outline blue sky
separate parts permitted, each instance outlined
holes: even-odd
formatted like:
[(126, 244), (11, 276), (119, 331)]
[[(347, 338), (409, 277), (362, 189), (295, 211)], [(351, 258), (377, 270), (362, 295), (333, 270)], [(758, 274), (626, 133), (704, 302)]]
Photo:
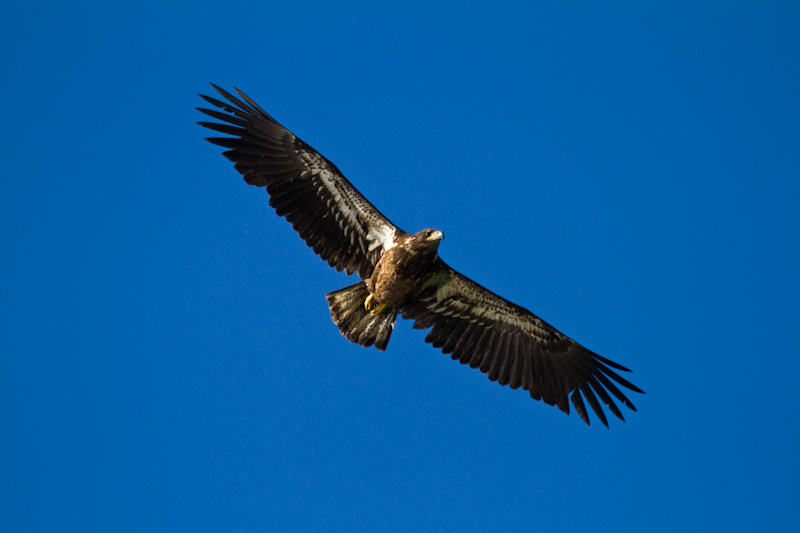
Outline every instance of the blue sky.
[[(403, 5), (284, 3), (53, 4), (32, 2), (7, 7), (0, 23), (3, 183), (0, 243), (3, 250), (0, 469), (0, 530), (12, 531), (490, 530), (574, 531), (580, 529), (635, 531), (794, 529), (800, 527), (797, 408), (800, 230), (800, 10), (792, 2), (596, 6), (596, 2)], [(264, 191), (247, 186), (195, 123), (209, 82), (243, 89), (281, 122), (334, 162), (371, 201), (402, 229), (440, 228), (447, 234), (440, 255), (466, 275), (536, 313), (586, 346), (633, 369), (632, 381), (647, 391), (625, 422), (590, 426), (457, 364), (423, 342), (424, 334), (400, 322), (386, 354), (349, 344), (331, 323), (324, 294), (355, 281), (327, 268), (267, 206)]]

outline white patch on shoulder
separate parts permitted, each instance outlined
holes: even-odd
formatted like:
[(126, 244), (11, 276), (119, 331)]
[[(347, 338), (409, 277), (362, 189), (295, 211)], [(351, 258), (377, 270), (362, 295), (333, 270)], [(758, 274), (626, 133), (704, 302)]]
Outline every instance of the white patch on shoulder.
[(382, 247), (384, 251), (387, 251), (396, 245), (395, 238), (395, 228), (386, 225), (379, 227), (370, 229), (367, 235), (367, 239), (369, 243), (368, 251), (372, 251), (379, 247)]

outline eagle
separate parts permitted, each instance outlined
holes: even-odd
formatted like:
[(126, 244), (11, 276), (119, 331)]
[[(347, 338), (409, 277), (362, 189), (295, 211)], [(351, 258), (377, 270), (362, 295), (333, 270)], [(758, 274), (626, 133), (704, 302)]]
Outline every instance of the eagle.
[(449, 267), (437, 254), (444, 235), (439, 229), (426, 229), (410, 235), (392, 223), (361, 194), (332, 163), (276, 121), (247, 95), (235, 88), (238, 97), (212, 84), (225, 101), (203, 94), (199, 96), (217, 109), (197, 108), (219, 122), (198, 122), (202, 126), (228, 136), (206, 138), (209, 142), (227, 149), (223, 152), (248, 184), (266, 188), (270, 206), (290, 223), (307, 245), (335, 270), (358, 275), (362, 281), (325, 295), (333, 322), (349, 341), (385, 352), (398, 315), (413, 322), (414, 329), (431, 329), (424, 340), (463, 364), (481, 370), (491, 381), (528, 391), (531, 397), (570, 414), (570, 402), (585, 424), (590, 424), (586, 402), (606, 428), (609, 424), (601, 402), (620, 420), (625, 420), (614, 399), (634, 411), (635, 407), (619, 387), (640, 393), (644, 392), (617, 373), (630, 370), (585, 348), (526, 309), (495, 294)]

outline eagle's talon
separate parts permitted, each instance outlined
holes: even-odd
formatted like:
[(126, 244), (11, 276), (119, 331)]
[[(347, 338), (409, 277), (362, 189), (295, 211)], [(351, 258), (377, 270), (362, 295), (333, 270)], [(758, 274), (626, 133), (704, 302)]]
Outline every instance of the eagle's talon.
[(376, 307), (376, 302), (374, 301), (374, 297), (370, 292), (367, 297), (364, 303), (364, 306), (367, 311), (370, 311)]
[(375, 308), (370, 311), (370, 315), (372, 316), (376, 316), (381, 314), (385, 312), (388, 306), (387, 304), (380, 304), (376, 308), (373, 302), (373, 307), (375, 307)]

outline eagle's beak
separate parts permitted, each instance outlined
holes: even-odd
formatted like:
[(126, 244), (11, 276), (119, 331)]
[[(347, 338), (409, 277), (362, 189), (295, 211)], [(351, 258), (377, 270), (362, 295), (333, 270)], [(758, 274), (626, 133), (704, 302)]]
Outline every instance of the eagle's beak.
[(433, 241), (443, 241), (444, 237), (443, 233), (439, 230), (435, 230), (428, 239), (428, 240)]

